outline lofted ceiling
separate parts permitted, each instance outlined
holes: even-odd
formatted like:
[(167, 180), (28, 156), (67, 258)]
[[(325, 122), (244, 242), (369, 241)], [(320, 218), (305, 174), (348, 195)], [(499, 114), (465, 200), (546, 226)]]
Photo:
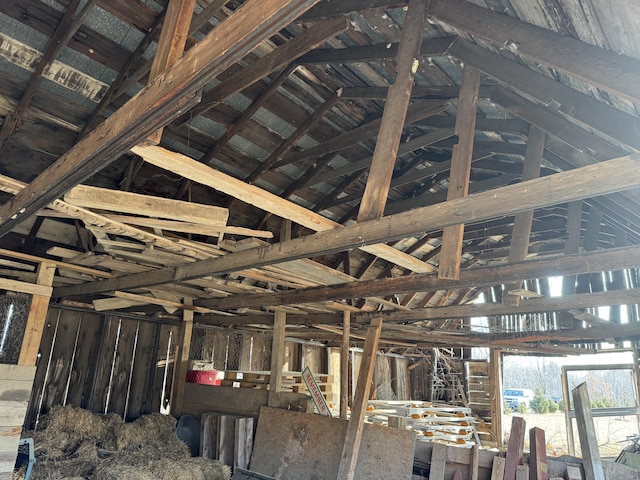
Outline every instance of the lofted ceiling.
[[(294, 336), (334, 340), (346, 311), (353, 317), (355, 333), (375, 315), (386, 317), (384, 338), (395, 346), (498, 345), (526, 352), (567, 353), (576, 346), (612, 339), (635, 339), (640, 330), (622, 320), (617, 334), (589, 309), (601, 305), (636, 305), (640, 258), (640, 177), (637, 172), (640, 137), (640, 5), (620, 0), (400, 0), (332, 1), (292, 0), (182, 0), (7, 0), (0, 2), (0, 227), (2, 238), (1, 276), (31, 283), (36, 279), (35, 265), (44, 258), (59, 265), (54, 284), (55, 301), (89, 305), (98, 310), (173, 314), (177, 308), (194, 308), (202, 322), (241, 326), (269, 324), (274, 307), (286, 309)], [(547, 277), (565, 276), (566, 299), (553, 299)], [(489, 316), (491, 332), (471, 328), (469, 317)], [(637, 320), (637, 306), (627, 308), (627, 320)], [(487, 305), (470, 304), (481, 296)]]

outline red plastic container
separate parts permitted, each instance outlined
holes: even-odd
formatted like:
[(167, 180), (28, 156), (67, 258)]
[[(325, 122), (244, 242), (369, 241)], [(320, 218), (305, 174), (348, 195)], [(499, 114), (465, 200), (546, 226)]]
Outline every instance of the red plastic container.
[(187, 370), (186, 380), (187, 382), (194, 383), (212, 385), (220, 385), (220, 378), (219, 371), (215, 370)]

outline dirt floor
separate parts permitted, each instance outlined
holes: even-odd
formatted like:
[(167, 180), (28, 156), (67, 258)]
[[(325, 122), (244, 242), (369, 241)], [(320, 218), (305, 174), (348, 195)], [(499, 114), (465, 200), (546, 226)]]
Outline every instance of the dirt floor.
[[(616, 457), (622, 449), (629, 444), (627, 437), (640, 433), (637, 417), (633, 416), (623, 417), (603, 417), (593, 418), (600, 448), (601, 457)], [(559, 456), (569, 453), (564, 414), (560, 412), (553, 414), (536, 414), (532, 413), (520, 414), (515, 413), (504, 416), (503, 421), (505, 438), (508, 438), (511, 425), (511, 418), (516, 415), (525, 417), (527, 428), (538, 427), (545, 430), (548, 455)], [(577, 430), (574, 423), (574, 435), (576, 447), (576, 454), (580, 456), (580, 450)], [(525, 439), (525, 449), (528, 449), (528, 434)]]

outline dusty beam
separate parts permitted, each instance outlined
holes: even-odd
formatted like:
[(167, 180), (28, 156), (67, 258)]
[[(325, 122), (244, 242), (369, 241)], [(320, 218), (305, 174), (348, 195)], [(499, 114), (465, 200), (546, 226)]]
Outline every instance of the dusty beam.
[(154, 131), (163, 126), (197, 102), (195, 93), (205, 84), (252, 50), (258, 44), (288, 24), (316, 2), (312, 0), (249, 0), (155, 80), (60, 158), (27, 186), (24, 190), (0, 207), (0, 236), (4, 235), (17, 225), (71, 188), (126, 152), (134, 145)]

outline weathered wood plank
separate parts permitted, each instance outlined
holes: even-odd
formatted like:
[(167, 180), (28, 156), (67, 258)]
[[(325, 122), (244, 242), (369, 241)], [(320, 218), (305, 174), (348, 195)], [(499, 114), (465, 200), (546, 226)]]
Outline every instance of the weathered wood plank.
[[(44, 295), (34, 294), (32, 298), (18, 361), (18, 365), (35, 365), (49, 305), (50, 295)], [(50, 263), (41, 263), (38, 269), (37, 280), (37, 284), (48, 287), (52, 286), (56, 268), (56, 266)]]
[(599, 451), (597, 434), (595, 428), (591, 411), (589, 396), (586, 383), (582, 383), (572, 391), (572, 395), (581, 450), (583, 461), (583, 466), (585, 473), (585, 480), (604, 480), (605, 477)]
[(493, 463), (491, 471), (491, 480), (504, 480), (505, 458), (497, 456), (493, 458)]
[(524, 442), (524, 438), (526, 427), (526, 422), (523, 417), (513, 416), (512, 421), (509, 440), (507, 449), (504, 472), (504, 480), (518, 480), (517, 473), (517, 466), (522, 463), (522, 458)]
[(64, 199), (67, 203), (80, 207), (99, 209), (182, 221), (214, 226), (225, 226), (228, 219), (228, 209), (214, 206), (133, 193), (83, 185), (78, 185), (64, 195)]
[(274, 314), (274, 320), (273, 335), (271, 353), (271, 378), (269, 390), (269, 406), (274, 406), (277, 400), (275, 394), (282, 391), (283, 379), (282, 374), (284, 363), (285, 338), (286, 318), (286, 313), (282, 310), (276, 310)]

